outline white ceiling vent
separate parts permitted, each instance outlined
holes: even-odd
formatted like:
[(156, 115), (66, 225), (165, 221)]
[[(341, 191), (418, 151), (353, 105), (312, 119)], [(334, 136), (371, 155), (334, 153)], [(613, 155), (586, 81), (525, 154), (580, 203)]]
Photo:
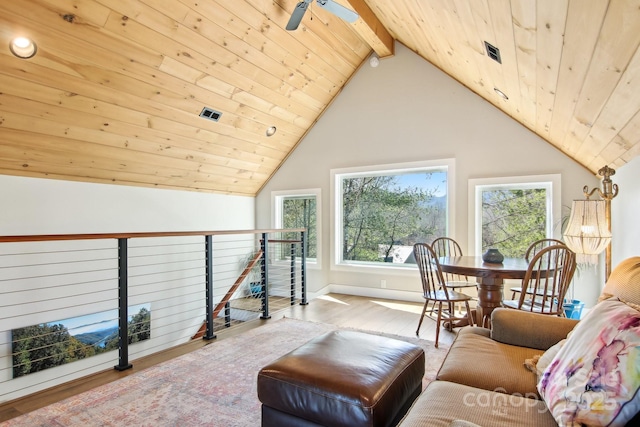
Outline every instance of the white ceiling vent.
[(500, 52), (498, 48), (485, 41), (486, 42), (484, 42), (487, 53), (489, 57), (499, 63), (501, 63), (501, 61)]
[(204, 107), (202, 111), (199, 116), (212, 121), (217, 122), (220, 118), (222, 114), (222, 112), (217, 111), (207, 107)]

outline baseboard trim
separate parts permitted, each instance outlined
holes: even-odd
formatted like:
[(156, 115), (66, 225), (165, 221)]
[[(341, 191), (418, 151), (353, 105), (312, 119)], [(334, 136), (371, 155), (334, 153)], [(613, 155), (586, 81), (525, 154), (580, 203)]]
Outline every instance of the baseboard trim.
[(425, 302), (420, 292), (403, 291), (390, 289), (379, 289), (366, 287), (334, 284), (330, 284), (315, 292), (308, 294), (309, 300), (330, 293), (334, 293), (351, 295), (375, 298), (387, 299), (416, 302)]

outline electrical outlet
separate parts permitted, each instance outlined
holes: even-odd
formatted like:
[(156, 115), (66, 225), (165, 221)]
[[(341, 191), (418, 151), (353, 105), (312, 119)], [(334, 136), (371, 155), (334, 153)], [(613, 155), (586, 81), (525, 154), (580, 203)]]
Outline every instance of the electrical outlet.
[(386, 280), (381, 280), (380, 282), (381, 288), (386, 288)]

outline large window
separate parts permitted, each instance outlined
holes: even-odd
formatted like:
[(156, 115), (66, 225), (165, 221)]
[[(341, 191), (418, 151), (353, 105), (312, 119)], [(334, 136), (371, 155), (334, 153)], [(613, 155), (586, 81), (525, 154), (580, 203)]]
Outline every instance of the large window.
[(415, 242), (431, 242), (434, 238), (446, 235), (449, 222), (449, 209), (452, 160), (435, 162), (381, 166), (368, 168), (332, 171), (335, 206), (334, 253), (336, 263), (344, 265), (381, 265), (413, 263), (412, 247)]
[(498, 248), (506, 257), (523, 257), (528, 246), (536, 240), (553, 237), (554, 227), (560, 206), (560, 175), (546, 175), (544, 176), (533, 176), (474, 180), (470, 180), (470, 193), (474, 198), (470, 203), (474, 224), (473, 229), (476, 255), (490, 248)]
[[(319, 223), (320, 209), (320, 189), (312, 190), (301, 190), (272, 193), (274, 210), (275, 228), (306, 228), (307, 258), (307, 262), (313, 263), (317, 263), (319, 258), (320, 246), (318, 241), (320, 222)], [(301, 247), (297, 247), (296, 257), (301, 257)], [(282, 238), (294, 238), (295, 236), (289, 236), (285, 234)]]

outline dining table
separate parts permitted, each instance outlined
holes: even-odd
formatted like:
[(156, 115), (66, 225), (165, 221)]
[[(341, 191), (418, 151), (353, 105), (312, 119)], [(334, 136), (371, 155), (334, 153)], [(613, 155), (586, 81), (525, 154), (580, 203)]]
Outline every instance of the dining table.
[[(476, 325), (490, 328), (491, 311), (502, 305), (503, 291), (503, 284), (505, 279), (524, 279), (530, 262), (523, 258), (506, 258), (500, 263), (492, 263), (484, 262), (481, 256), (454, 256), (438, 258), (441, 270), (446, 273), (458, 274), (477, 278), (478, 286), (478, 303), (475, 311)], [(461, 323), (454, 326), (463, 326)]]

